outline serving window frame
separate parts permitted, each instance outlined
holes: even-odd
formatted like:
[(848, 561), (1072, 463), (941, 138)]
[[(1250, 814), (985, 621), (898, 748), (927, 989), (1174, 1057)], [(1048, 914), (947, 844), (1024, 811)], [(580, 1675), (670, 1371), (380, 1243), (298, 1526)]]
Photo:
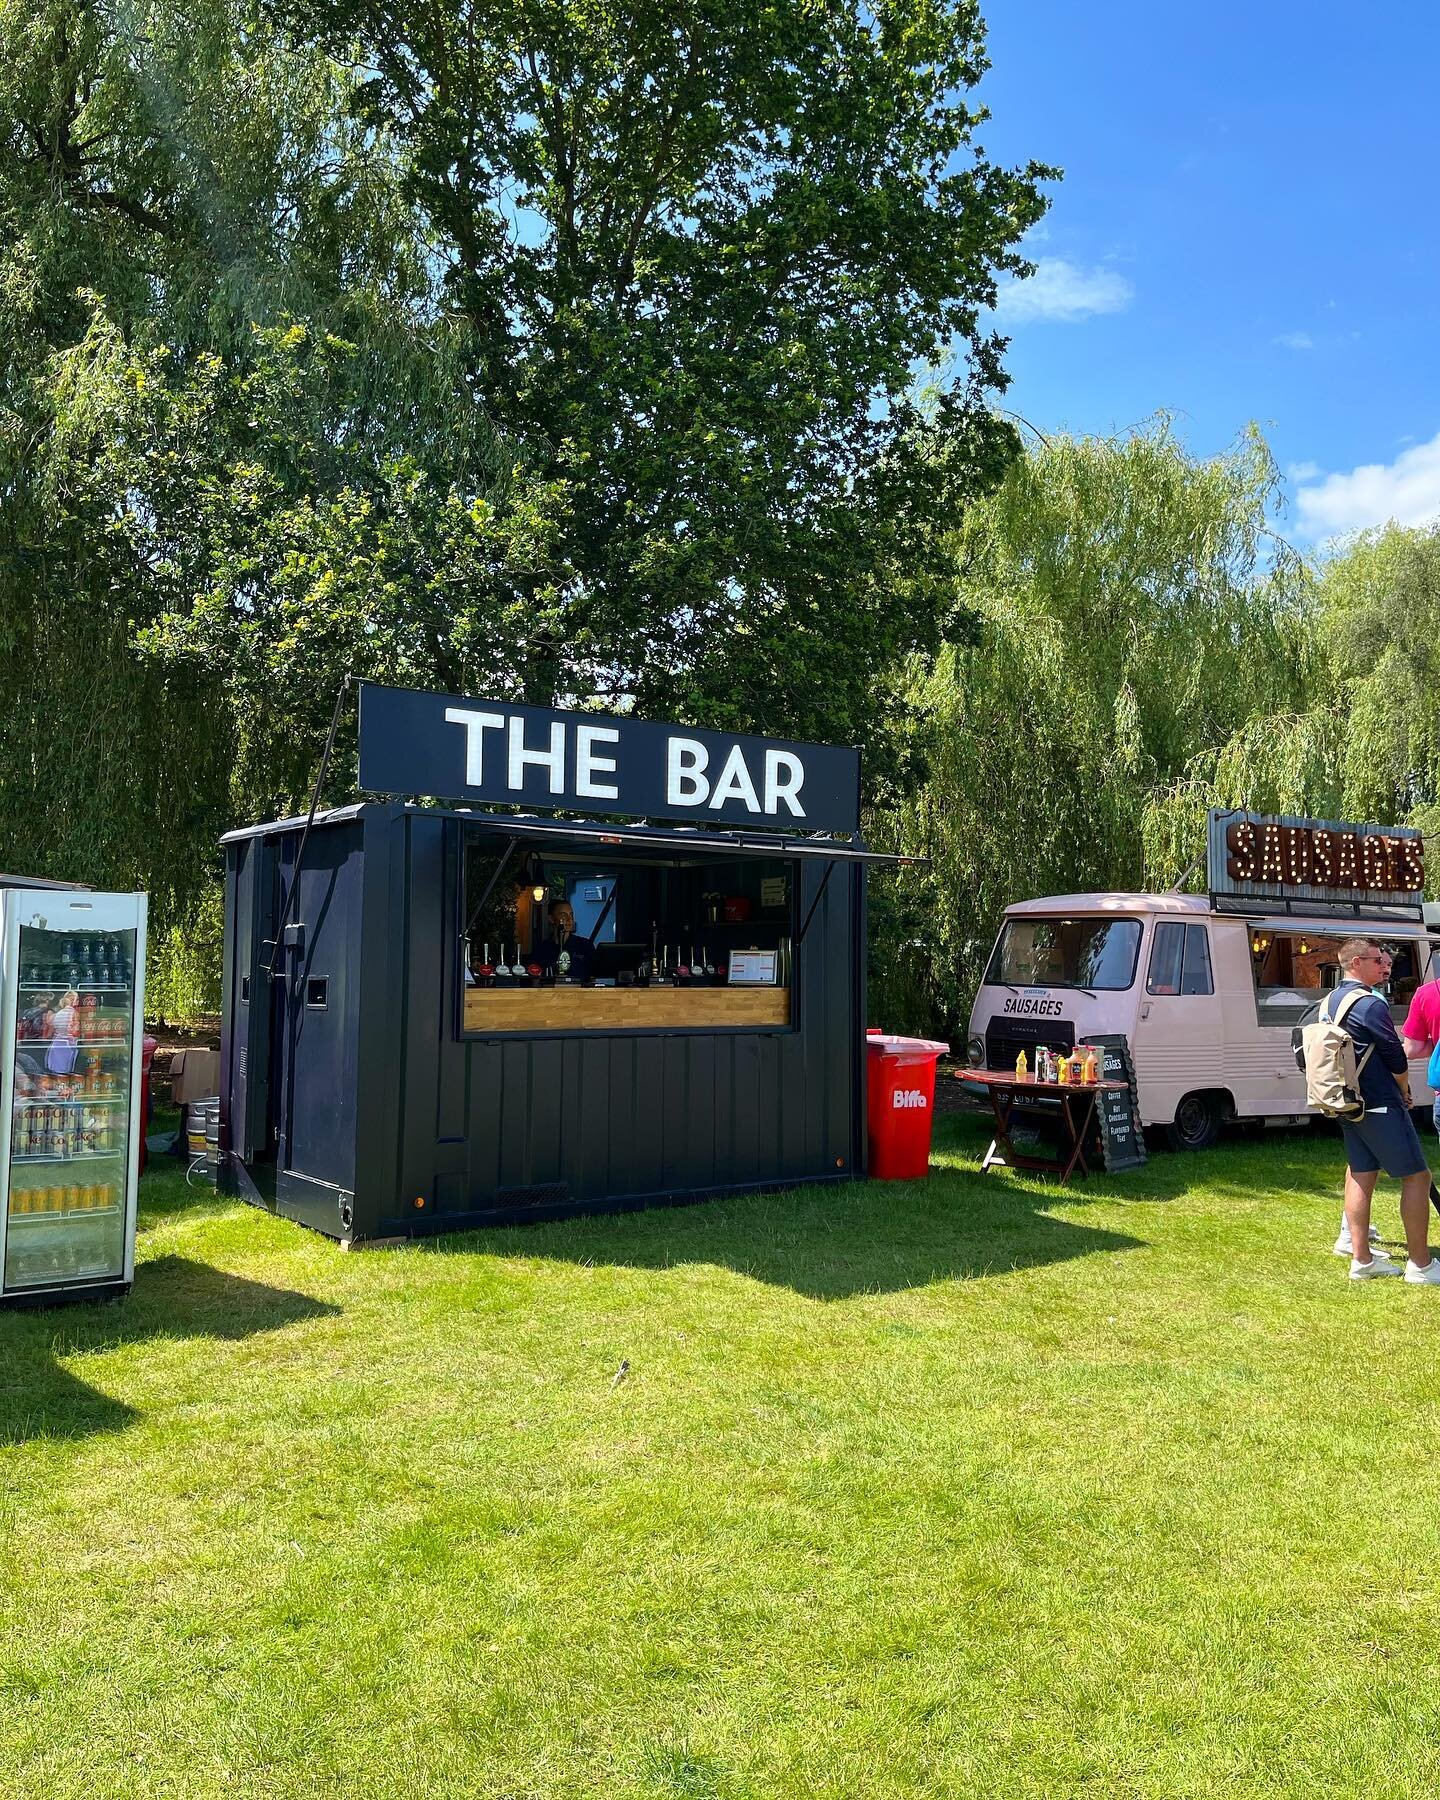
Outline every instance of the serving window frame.
[[(461, 829), (455, 864), (455, 914), (459, 927), (455, 958), (452, 1017), (456, 1039), (462, 1043), (514, 1044), (536, 1041), (661, 1037), (781, 1037), (800, 1033), (804, 1003), (803, 942), (837, 859), (878, 860), (849, 846), (722, 837), (685, 828), (620, 827), (610, 831), (588, 825), (551, 824), (484, 814), (460, 815)], [(723, 866), (741, 862), (784, 863), (788, 884), (788, 914), (783, 933), (791, 941), (789, 979), (784, 987), (733, 990), (742, 994), (787, 992), (789, 1017), (783, 1021), (703, 1021), (686, 1024), (663, 1021), (584, 1025), (523, 1027), (466, 1026), (465, 995), (478, 991), (540, 994), (730, 994), (729, 985), (658, 983), (652, 986), (597, 987), (575, 984), (478, 990), (466, 980), (468, 933), (466, 886), (467, 847), (473, 831), (494, 840), (501, 859), (520, 851), (520, 868), (527, 849), (568, 864), (608, 861), (622, 871), (627, 863), (663, 866)], [(823, 859), (827, 864), (809, 906), (802, 911), (804, 863)]]
[[(1407, 1016), (1414, 990), (1431, 978), (1430, 972), (1440, 947), (1424, 922), (1395, 919), (1350, 922), (1326, 921), (1317, 924), (1281, 914), (1273, 918), (1250, 916), (1246, 926), (1246, 945), (1257, 1025), (1288, 1031), (1340, 984), (1337, 964), (1336, 981), (1312, 987), (1295, 983), (1271, 985), (1271, 992), (1294, 992), (1306, 996), (1302, 1003), (1261, 999), (1265, 991), (1258, 978), (1276, 938), (1314, 942), (1314, 950), (1304, 952), (1322, 968), (1321, 956), (1333, 956), (1346, 937), (1369, 937), (1389, 948), (1410, 950), (1415, 973), (1401, 978), (1414, 984), (1404, 999), (1390, 994), (1384, 996), (1397, 1030)], [(1268, 939), (1264, 953), (1257, 959), (1255, 941), (1258, 934)]]

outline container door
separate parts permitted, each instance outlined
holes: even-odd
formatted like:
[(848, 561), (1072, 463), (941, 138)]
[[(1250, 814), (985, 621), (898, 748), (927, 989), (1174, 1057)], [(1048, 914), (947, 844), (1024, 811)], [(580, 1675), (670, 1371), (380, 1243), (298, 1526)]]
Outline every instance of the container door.
[(4, 1291), (8, 1293), (131, 1279), (140, 1109), (139, 1072), (144, 953), (144, 896), (13, 889), (7, 897), (4, 947), (5, 1139)]
[[(284, 979), (275, 981), (275, 1097), (279, 1171), (353, 1192), (355, 1176), (356, 1086), (356, 1013), (362, 860), (361, 826), (353, 824), (313, 833), (307, 845), (292, 913), (292, 942), (281, 949)], [(295, 838), (288, 842), (280, 877), (285, 889), (294, 877)]]

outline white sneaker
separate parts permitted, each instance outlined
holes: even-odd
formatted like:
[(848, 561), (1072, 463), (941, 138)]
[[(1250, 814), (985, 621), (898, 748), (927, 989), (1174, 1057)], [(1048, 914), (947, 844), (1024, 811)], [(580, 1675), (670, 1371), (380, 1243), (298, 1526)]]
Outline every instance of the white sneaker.
[(1349, 1279), (1354, 1280), (1362, 1280), (1386, 1277), (1399, 1277), (1405, 1272), (1382, 1251), (1374, 1250), (1370, 1262), (1362, 1263), (1352, 1259)]
[(1404, 1276), (1406, 1283), (1418, 1285), (1440, 1285), (1440, 1260), (1432, 1257), (1429, 1263), (1422, 1267), (1417, 1266), (1413, 1261), (1407, 1258)]
[[(1333, 1252), (1336, 1256), (1353, 1257), (1353, 1246), (1349, 1228), (1343, 1225), (1333, 1247)], [(1373, 1246), (1380, 1242), (1379, 1228), (1372, 1224), (1368, 1230), (1368, 1241)]]

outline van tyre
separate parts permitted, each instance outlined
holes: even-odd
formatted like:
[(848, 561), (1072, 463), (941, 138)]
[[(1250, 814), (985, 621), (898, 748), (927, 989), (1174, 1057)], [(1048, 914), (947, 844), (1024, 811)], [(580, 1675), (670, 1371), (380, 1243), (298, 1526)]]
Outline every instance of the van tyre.
[(1165, 1136), (1168, 1147), (1178, 1151), (1199, 1151), (1213, 1146), (1219, 1138), (1222, 1118), (1220, 1097), (1212, 1094), (1198, 1093), (1185, 1096), (1179, 1104), (1173, 1123), (1165, 1128)]

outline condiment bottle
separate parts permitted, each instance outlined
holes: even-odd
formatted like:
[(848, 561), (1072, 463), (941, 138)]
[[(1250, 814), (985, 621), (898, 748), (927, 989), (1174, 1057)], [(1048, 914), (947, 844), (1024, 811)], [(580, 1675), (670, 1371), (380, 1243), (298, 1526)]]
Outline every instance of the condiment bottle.
[(1098, 1079), (1098, 1066), (1093, 1047), (1087, 1050), (1083, 1066), (1083, 1081), (1088, 1084), (1094, 1084)]
[(1016, 1058), (1015, 1071), (1017, 1080), (1027, 1079), (1028, 1067), (1026, 1054), (1023, 1047)]
[(1068, 1085), (1071, 1078), (1071, 1068), (1070, 1059), (1067, 1054), (1062, 1053), (1059, 1059), (1057, 1077), (1059, 1083)]

